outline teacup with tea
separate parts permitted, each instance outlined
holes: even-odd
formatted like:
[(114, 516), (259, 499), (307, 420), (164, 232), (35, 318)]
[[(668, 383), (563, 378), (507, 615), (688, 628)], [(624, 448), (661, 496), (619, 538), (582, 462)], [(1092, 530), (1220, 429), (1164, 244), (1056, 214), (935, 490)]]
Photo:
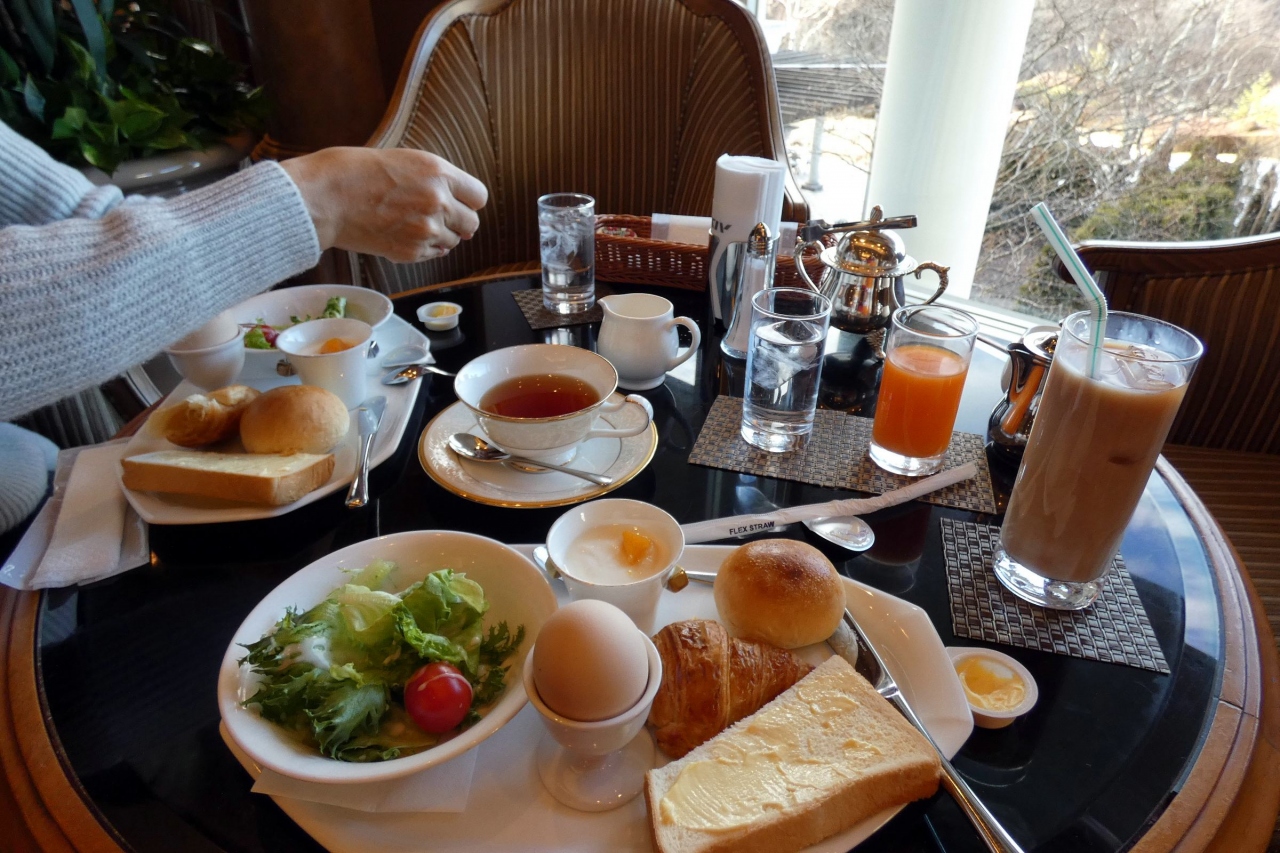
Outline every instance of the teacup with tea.
[[(647, 399), (634, 395), (623, 397), (615, 394), (618, 378), (614, 367), (603, 357), (581, 348), (552, 344), (528, 344), (496, 350), (474, 359), (459, 372), (455, 382), (455, 394), (472, 411), (489, 442), (510, 453), (558, 465), (572, 460), (582, 442), (597, 437), (625, 438), (649, 430), (653, 414)], [(641, 417), (627, 427), (612, 427), (603, 416), (619, 411), (628, 406), (636, 407)]]

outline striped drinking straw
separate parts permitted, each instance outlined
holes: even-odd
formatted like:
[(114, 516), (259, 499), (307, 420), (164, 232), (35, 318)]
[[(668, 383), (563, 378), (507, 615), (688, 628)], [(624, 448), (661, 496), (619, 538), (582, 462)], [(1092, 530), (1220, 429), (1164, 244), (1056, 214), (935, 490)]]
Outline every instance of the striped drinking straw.
[(1045, 203), (1040, 202), (1031, 211), (1032, 217), (1043, 232), (1049, 243), (1068, 270), (1088, 304), (1094, 328), (1089, 371), (1090, 378), (1096, 378), (1098, 356), (1104, 340), (1108, 307), (1103, 293), (1070, 244), (1064, 232), (1053, 217)]

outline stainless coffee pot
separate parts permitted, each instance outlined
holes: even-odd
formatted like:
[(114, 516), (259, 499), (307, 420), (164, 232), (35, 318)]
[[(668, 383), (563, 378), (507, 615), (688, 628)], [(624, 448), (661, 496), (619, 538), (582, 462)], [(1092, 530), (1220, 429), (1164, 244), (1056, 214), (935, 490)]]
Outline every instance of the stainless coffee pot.
[[(915, 215), (884, 219), (880, 206), (875, 206), (869, 220), (829, 225), (824, 221), (811, 221), (799, 230), (800, 240), (794, 252), (797, 270), (808, 285), (832, 300), (831, 325), (848, 332), (868, 334), (887, 328), (893, 311), (905, 305), (904, 275), (914, 274), (918, 279), (924, 270), (933, 270), (939, 277), (939, 288), (924, 304), (933, 303), (948, 287), (948, 268), (930, 262), (918, 263), (906, 253), (903, 241), (891, 228), (913, 228), (918, 223)], [(809, 246), (816, 246), (825, 267), (820, 284), (814, 284), (802, 262), (802, 254)], [(825, 247), (821, 240), (824, 235), (840, 232), (845, 234), (835, 247)]]

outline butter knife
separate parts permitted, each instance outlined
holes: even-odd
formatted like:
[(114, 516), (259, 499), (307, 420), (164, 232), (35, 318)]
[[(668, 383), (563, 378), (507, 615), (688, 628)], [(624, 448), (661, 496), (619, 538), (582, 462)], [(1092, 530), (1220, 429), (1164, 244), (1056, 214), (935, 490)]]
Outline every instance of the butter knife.
[[(993, 853), (1023, 853), (1022, 849), (973, 791), (952, 765), (913, 710), (875, 648), (868, 640), (847, 608), (841, 622), (828, 641), (834, 651), (851, 665), (925, 737), (937, 753), (943, 772), (943, 785), (956, 801)], [(686, 571), (687, 577), (696, 582), (714, 584), (715, 574), (708, 572)]]
[(385, 410), (386, 397), (379, 395), (365, 400), (356, 410), (361, 447), (359, 463), (346, 498), (346, 506), (350, 508), (359, 508), (365, 506), (369, 499), (368, 484), (370, 456), (372, 444)]
[(828, 642), (837, 653), (868, 679), (878, 692), (894, 706), (928, 741), (937, 753), (943, 773), (943, 785), (953, 797), (993, 853), (1022, 853), (1022, 849), (984, 804), (955, 769), (913, 710), (875, 648), (867, 639), (850, 612), (846, 608), (842, 621)]

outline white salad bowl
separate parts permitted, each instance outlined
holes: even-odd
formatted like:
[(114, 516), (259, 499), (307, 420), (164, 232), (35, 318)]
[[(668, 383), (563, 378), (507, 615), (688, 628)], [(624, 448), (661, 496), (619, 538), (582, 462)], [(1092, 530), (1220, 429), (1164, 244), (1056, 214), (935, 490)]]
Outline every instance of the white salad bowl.
[[(406, 531), (350, 545), (309, 564), (279, 585), (256, 606), (236, 632), (221, 665), (218, 686), (219, 711), (232, 739), (258, 764), (285, 776), (310, 782), (340, 784), (375, 782), (410, 775), (457, 757), (495, 733), (524, 707), (527, 699), (521, 678), (525, 660), (543, 623), (557, 608), (556, 598), (544, 575), (529, 559), (504, 544), (482, 536), (452, 531)], [(255, 642), (271, 630), (289, 607), (308, 610), (377, 558), (397, 563), (384, 588), (400, 592), (435, 570), (450, 568), (480, 583), (490, 606), (482, 621), (485, 628), (505, 620), (513, 632), (519, 624), (525, 627), (525, 640), (507, 661), (506, 689), (499, 699), (485, 710), (479, 723), (423, 752), (381, 762), (352, 763), (324, 757), (315, 747), (292, 737), (286, 730), (262, 718), (256, 709), (240, 704), (257, 690), (257, 676), (237, 662), (247, 654), (242, 644)]]
[[(228, 310), (237, 324), (253, 324), (260, 320), (274, 326), (287, 326), (292, 322), (291, 317), (320, 318), (330, 297), (340, 296), (348, 299), (346, 316), (363, 321), (376, 330), (392, 315), (393, 308), (389, 299), (384, 295), (368, 288), (334, 284), (318, 284), (278, 289), (257, 295)], [(276, 365), (285, 357), (277, 350), (247, 349), (241, 380), (268, 379), (277, 378)]]

